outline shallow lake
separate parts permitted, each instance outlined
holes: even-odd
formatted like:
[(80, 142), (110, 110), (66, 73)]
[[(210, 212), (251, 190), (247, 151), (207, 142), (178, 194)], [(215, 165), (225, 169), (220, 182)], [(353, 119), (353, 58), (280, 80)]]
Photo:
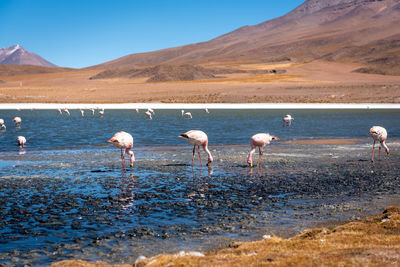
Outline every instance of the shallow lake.
[[(190, 110), (194, 119), (182, 118), (180, 110), (156, 110), (152, 120), (133, 110), (106, 110), (102, 118), (96, 113), (93, 117), (87, 109), (83, 118), (78, 110), (70, 110), (71, 116), (59, 115), (56, 110), (0, 110), (0, 117), (5, 120), (8, 130), (0, 132), (0, 265), (11, 266), (28, 264), (40, 266), (65, 259), (103, 260), (112, 263), (132, 263), (140, 255), (150, 256), (163, 252), (176, 252), (180, 250), (209, 250), (225, 246), (234, 240), (248, 240), (259, 239), (265, 234), (288, 236), (299, 233), (306, 228), (333, 224), (379, 212), (388, 205), (399, 205), (400, 171), (400, 110), (210, 110), (209, 115), (203, 110)], [(196, 156), (195, 167), (191, 166), (192, 147), (177, 135), (192, 129), (200, 129), (207, 133), (211, 152), (215, 160), (210, 168), (200, 167)], [(250, 169), (246, 163), (250, 137), (258, 132), (268, 132), (281, 138), (265, 148), (262, 167)], [(105, 141), (121, 130), (131, 133), (134, 138), (135, 166), (122, 173), (120, 151)], [(382, 161), (370, 162), (372, 143), (368, 130), (375, 125), (385, 126), (389, 136), (387, 143), (391, 151), (390, 155), (382, 154)], [(27, 146), (21, 149), (15, 145), (18, 134), (27, 137)], [(295, 119), (290, 127), (283, 126), (282, 117), (290, 113)], [(11, 119), (16, 116), (22, 117), (22, 127), (15, 127)], [(341, 139), (335, 142), (310, 142), (316, 139)], [(202, 157), (206, 161), (206, 154), (202, 151)], [(253, 159), (258, 160), (257, 152)]]

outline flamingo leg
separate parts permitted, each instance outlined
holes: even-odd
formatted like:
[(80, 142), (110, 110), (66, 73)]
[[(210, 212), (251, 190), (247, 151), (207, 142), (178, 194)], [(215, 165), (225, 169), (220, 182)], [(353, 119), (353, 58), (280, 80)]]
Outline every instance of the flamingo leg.
[(371, 161), (374, 162), (374, 158), (375, 146), (375, 139), (374, 141), (372, 151), (372, 157)]
[(122, 163), (122, 167), (125, 173), (126, 173), (126, 167), (124, 154), (122, 148), (121, 151), (121, 155)]
[(192, 166), (194, 166), (194, 160), (195, 150), (196, 146), (194, 144), (193, 151), (192, 162)]
[(200, 152), (200, 146), (198, 146), (198, 152), (201, 168), (202, 166), (202, 164)]
[(379, 156), (378, 160), (380, 161), (381, 150), (381, 146), (379, 146)]
[(261, 167), (261, 161), (263, 153), (261, 150), (261, 147), (259, 147), (259, 160), (257, 166), (258, 167), (256, 168)]

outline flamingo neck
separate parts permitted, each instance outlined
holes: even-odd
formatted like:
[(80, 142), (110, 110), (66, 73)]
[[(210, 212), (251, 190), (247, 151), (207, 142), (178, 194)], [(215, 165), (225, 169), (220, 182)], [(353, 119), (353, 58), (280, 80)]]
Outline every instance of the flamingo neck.
[(208, 146), (206, 143), (203, 147), (205, 152), (208, 154), (208, 161), (209, 163), (213, 162), (213, 158), (208, 148)]
[(386, 153), (389, 154), (389, 149), (386, 144), (385, 141), (382, 141), (381, 144), (385, 149)]

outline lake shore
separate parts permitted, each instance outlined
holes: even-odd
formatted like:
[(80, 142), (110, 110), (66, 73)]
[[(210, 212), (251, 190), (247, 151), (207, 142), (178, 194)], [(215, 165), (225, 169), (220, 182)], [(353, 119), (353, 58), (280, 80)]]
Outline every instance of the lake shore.
[(334, 227), (326, 227), (307, 230), (303, 233), (288, 239), (266, 235), (263, 240), (248, 242), (234, 242), (226, 248), (217, 251), (205, 252), (182, 252), (175, 254), (163, 254), (148, 258), (142, 258), (129, 265), (111, 265), (104, 262), (88, 262), (76, 260), (68, 260), (54, 263), (50, 266), (56, 267), (79, 266), (85, 267), (100, 266), (143, 266), (257, 266), (263, 265), (284, 266), (293, 264), (297, 266), (324, 265), (334, 266), (341, 265), (359, 266), (372, 265), (400, 265), (400, 207), (387, 207), (382, 214)]
[(78, 109), (87, 109), (91, 108), (102, 109), (118, 109), (122, 110), (127, 109), (146, 109), (150, 108), (155, 109), (193, 109), (197, 110), (202, 109), (247, 109), (251, 110), (256, 109), (302, 109), (306, 110), (315, 109), (400, 109), (400, 104), (390, 103), (124, 103), (114, 104), (110, 103), (106, 104), (76, 103), (7, 103), (0, 103), (0, 110), (9, 110), (16, 109), (27, 110), (31, 109), (44, 110), (50, 110), (59, 108)]

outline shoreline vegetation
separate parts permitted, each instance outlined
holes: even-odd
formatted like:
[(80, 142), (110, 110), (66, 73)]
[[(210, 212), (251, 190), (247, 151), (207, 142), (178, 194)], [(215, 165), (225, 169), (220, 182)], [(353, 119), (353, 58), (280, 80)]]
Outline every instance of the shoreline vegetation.
[(305, 230), (303, 233), (287, 239), (276, 236), (264, 235), (263, 240), (248, 242), (233, 242), (226, 247), (217, 251), (203, 252), (181, 252), (174, 254), (163, 254), (148, 258), (141, 256), (133, 263), (122, 265), (114, 265), (103, 262), (89, 262), (78, 260), (68, 260), (52, 263), (51, 267), (60, 267), (79, 266), (84, 267), (107, 266), (236, 266), (309, 266), (317, 265), (322, 266), (400, 266), (400, 207), (387, 207), (381, 215), (373, 216), (334, 227)]

